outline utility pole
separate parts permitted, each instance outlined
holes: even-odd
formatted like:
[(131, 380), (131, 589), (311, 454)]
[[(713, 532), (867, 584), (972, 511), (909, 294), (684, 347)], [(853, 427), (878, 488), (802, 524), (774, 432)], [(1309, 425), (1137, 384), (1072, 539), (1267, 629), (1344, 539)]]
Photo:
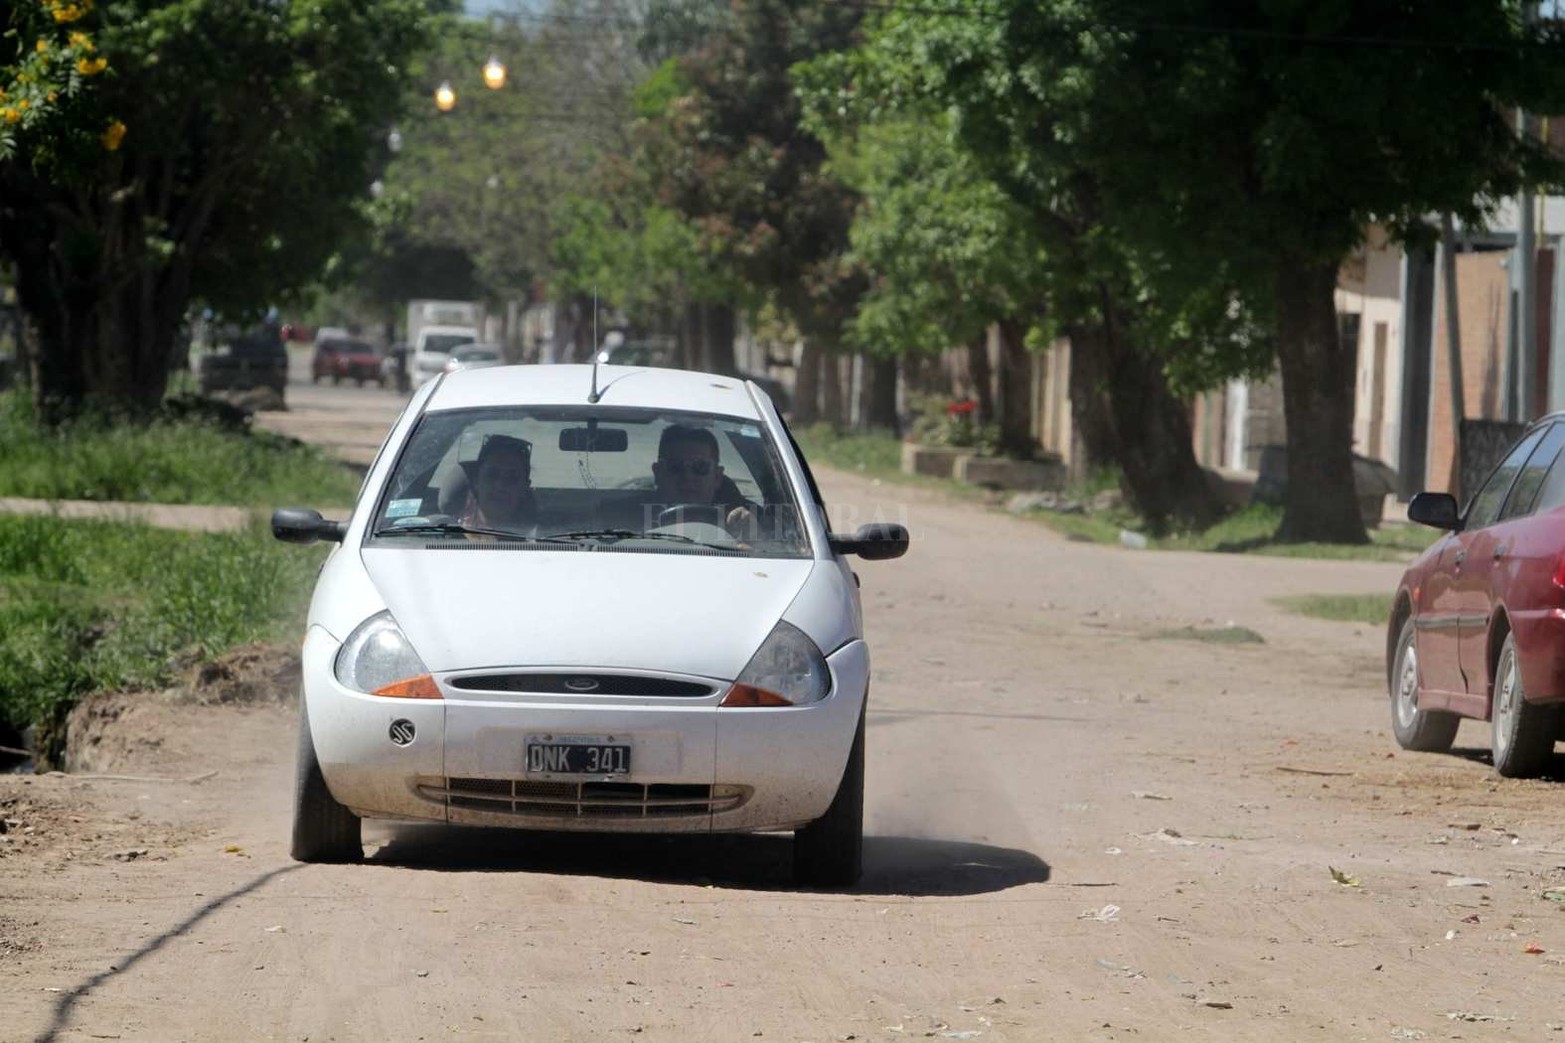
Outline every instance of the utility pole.
[(1466, 412), (1462, 384), (1462, 327), (1459, 323), (1460, 316), (1457, 310), (1457, 234), (1449, 210), (1440, 215), (1440, 295), (1446, 306), (1446, 374), (1451, 380), (1451, 488), (1460, 499), (1469, 491), (1459, 488), (1462, 471), (1462, 416)]
[[(1531, 184), (1525, 184), (1519, 197), (1516, 249), (1517, 327), (1518, 334), (1517, 371), (1514, 376), (1518, 415), (1510, 419), (1528, 421), (1537, 414), (1538, 354), (1537, 333), (1536, 246), (1536, 198)], [(1519, 137), (1529, 137), (1527, 113), (1519, 107), (1516, 118), (1516, 130)], [(1523, 4), (1524, 23), (1530, 27), (1536, 21), (1537, 7), (1535, 0)]]

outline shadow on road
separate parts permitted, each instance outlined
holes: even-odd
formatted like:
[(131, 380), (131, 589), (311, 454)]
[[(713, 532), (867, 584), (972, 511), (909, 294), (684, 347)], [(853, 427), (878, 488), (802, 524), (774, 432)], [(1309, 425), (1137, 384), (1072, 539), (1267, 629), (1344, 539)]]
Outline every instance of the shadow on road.
[(209, 900), (180, 922), (148, 940), (134, 951), (118, 959), (106, 970), (98, 973), (62, 995), (57, 1002), (48, 1029), (37, 1038), (37, 1043), (54, 1043), (67, 1028), (75, 1008), (95, 988), (116, 975), (123, 975), (143, 959), (157, 952), (169, 943), (187, 934), (196, 926), (238, 898), (254, 893), (278, 877), (301, 868), (297, 863), (271, 870), (232, 890)]
[[(369, 863), (444, 872), (530, 872), (603, 877), (753, 890), (797, 890), (791, 879), (792, 838), (785, 835), (746, 835), (691, 837), (594, 835), (418, 825), (396, 826), (389, 840), (369, 857)], [(894, 836), (866, 836), (863, 879), (849, 893), (924, 896), (980, 895), (1050, 880), (1050, 867), (1032, 853), (979, 843)]]

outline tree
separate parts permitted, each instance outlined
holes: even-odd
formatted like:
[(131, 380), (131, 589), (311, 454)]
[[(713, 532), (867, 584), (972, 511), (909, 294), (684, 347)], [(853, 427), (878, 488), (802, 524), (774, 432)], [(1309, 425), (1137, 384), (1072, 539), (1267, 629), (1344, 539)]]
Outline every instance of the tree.
[(125, 126), (112, 118), (102, 123), (96, 122), (97, 113), (83, 101), (88, 87), (109, 65), (98, 52), (92, 37), (92, 0), (0, 3), (0, 164), (21, 157), (24, 162), (57, 150), (62, 142), (75, 149), (95, 144), (111, 152), (119, 147)]
[(114, 152), (66, 136), (32, 142), (29, 154), (0, 168), (0, 253), (15, 266), (19, 300), (39, 331), (32, 383), (39, 416), (48, 423), (66, 419), (91, 405), (140, 413), (157, 406), (180, 349), (177, 334), (193, 300), (235, 317), (278, 299), (313, 276), (362, 217), (352, 203), (368, 194), (372, 162), (402, 99), (409, 59), (422, 41), (426, 7), (420, 0), (299, 0), (258, 5), (247, 0), (103, 0), (96, 9), (96, 46), (111, 70), (79, 101), (72, 125), (94, 127), (113, 117), (128, 127)]
[(677, 60), (680, 80), (688, 89), (670, 102), (660, 123), (663, 145), (646, 153), (658, 181), (660, 200), (690, 220), (698, 228), (700, 248), (737, 276), (756, 297), (771, 296), (805, 336), (807, 345), (794, 402), (795, 418), (806, 423), (815, 419), (812, 381), (820, 348), (835, 349), (864, 285), (861, 271), (846, 261), (848, 231), (856, 201), (855, 193), (822, 170), (826, 155), (823, 142), (803, 129), (789, 71), (799, 61), (851, 44), (862, 12), (852, 5), (759, 0), (731, 4), (727, 17), (715, 21), (700, 47)]
[(871, 271), (872, 289), (855, 327), (900, 337), (903, 344), (944, 347), (969, 340), (975, 330), (996, 322), (1002, 331), (1001, 415), (1013, 417), (1012, 445), (1031, 441), (1026, 408), (1030, 391), (1021, 338), (1029, 325), (1073, 340), (1071, 405), (1090, 460), (1119, 466), (1127, 494), (1155, 530), (1174, 524), (1200, 528), (1216, 519), (1221, 507), (1193, 453), (1188, 415), (1172, 384), (1187, 392), (1255, 367), (1258, 354), (1245, 309), (1233, 307), (1221, 271), (1205, 274), (1181, 303), (1158, 297), (1143, 273), (1156, 259), (1136, 258), (1100, 221), (1097, 186), (1090, 173), (1057, 157), (1047, 166), (1031, 159), (991, 99), (990, 81), (1002, 82), (1003, 26), (919, 9), (877, 19), (860, 49), (818, 60), (797, 73), (812, 121), (828, 128), (842, 175), (865, 194), (853, 231), (854, 247)]
[(1208, 0), (1080, 0), (1042, 5), (1026, 0), (974, 0), (928, 39), (931, 64), (944, 70), (944, 87), (960, 108), (969, 140), (1006, 139), (1010, 175), (1024, 185), (1040, 170), (1075, 170), (1090, 176), (1098, 221), (1128, 248), (1145, 283), (1177, 307), (1215, 271), (1232, 283), (1237, 299), (1272, 327), (1283, 380), (1290, 470), (1279, 539), (1363, 542), (1366, 537), (1354, 494), (1351, 454), (1355, 348), (1339, 341), (1334, 301), (1338, 267), (1377, 220), (1404, 237), (1419, 234), (1426, 214), (1448, 210), (1479, 221), (1494, 200), (1531, 183), (1560, 183), (1561, 164), (1511, 130), (1509, 113), (1518, 105), (1554, 112), (1565, 95), (1565, 52), (1557, 25), (1526, 25), (1518, 3), (1476, 0), (1420, 5), (1388, 0), (1324, 4), (1303, 0), (1234, 5)]

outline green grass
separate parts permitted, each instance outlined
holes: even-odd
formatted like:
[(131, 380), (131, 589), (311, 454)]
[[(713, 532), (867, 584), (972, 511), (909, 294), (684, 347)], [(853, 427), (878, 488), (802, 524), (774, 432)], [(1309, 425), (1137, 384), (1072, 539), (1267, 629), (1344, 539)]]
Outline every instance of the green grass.
[(1384, 594), (1310, 594), (1274, 598), (1273, 603), (1293, 613), (1320, 619), (1376, 625), (1387, 623), (1391, 605), (1389, 596)]
[(255, 641), (297, 640), (322, 552), (275, 543), (262, 524), (242, 532), (210, 534), (177, 532), (109, 522), (68, 522), (41, 516), (0, 516), (0, 719), (18, 729), (38, 724), (41, 752), (57, 757), (64, 715), (78, 698), (93, 691), (156, 685), (167, 681), (180, 664), (212, 657), (233, 646)]
[(89, 418), (54, 433), (34, 427), (25, 397), (12, 393), (0, 395), (0, 496), (180, 504), (230, 504), (244, 506), (298, 505), (341, 506), (352, 504), (360, 480), (349, 470), (312, 447), (260, 430), (232, 431), (206, 421), (192, 419), (126, 426)]

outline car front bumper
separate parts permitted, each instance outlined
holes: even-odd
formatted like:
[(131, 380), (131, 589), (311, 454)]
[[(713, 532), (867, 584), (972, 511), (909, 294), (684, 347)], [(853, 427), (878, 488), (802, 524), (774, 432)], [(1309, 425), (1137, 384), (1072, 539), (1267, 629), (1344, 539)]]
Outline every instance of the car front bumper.
[[(870, 676), (867, 645), (855, 640), (827, 656), (833, 691), (823, 702), (801, 707), (720, 708), (730, 683), (711, 681), (716, 694), (699, 698), (524, 695), (477, 698), (442, 681), (443, 700), (372, 697), (346, 689), (334, 677), (333, 663), (340, 645), (322, 629), (312, 628), (303, 647), (304, 687), (317, 757), (333, 797), (363, 817), (434, 820), (461, 824), (601, 832), (688, 833), (793, 829), (823, 815), (837, 791), (863, 708)], [(631, 771), (623, 776), (578, 780), (573, 777), (528, 775), (523, 757), (528, 738), (562, 735), (589, 736), (631, 747)], [(391, 733), (404, 738), (411, 724), (413, 740), (400, 746)]]

